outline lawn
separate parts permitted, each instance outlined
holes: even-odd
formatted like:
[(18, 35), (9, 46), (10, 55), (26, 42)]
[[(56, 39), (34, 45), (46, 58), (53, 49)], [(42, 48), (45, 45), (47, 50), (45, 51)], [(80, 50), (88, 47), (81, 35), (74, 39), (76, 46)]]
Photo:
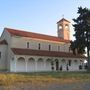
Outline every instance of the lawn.
[(23, 84), (23, 82), (27, 83), (32, 82), (32, 83), (43, 82), (41, 83), (46, 82), (50, 82), (48, 83), (57, 82), (63, 83), (72, 82), (77, 82), (90, 81), (90, 73), (88, 72), (35, 72), (37, 73), (33, 72), (35, 73), (1, 73), (0, 76), (0, 85), (9, 85), (22, 82)]

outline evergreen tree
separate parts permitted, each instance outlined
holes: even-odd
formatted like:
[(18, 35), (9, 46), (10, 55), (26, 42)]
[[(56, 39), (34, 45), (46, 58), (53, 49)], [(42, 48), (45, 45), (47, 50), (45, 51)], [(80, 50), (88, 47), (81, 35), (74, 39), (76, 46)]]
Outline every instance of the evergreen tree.
[(90, 68), (89, 62), (90, 63), (89, 57), (90, 43), (90, 10), (86, 8), (79, 7), (78, 10), (78, 12), (76, 12), (80, 15), (75, 19), (72, 20), (76, 23), (73, 25), (74, 27), (75, 34), (74, 35), (76, 39), (73, 41), (71, 41), (71, 46), (70, 46), (74, 54), (84, 54), (85, 52), (85, 48), (87, 47), (88, 62), (89, 70)]

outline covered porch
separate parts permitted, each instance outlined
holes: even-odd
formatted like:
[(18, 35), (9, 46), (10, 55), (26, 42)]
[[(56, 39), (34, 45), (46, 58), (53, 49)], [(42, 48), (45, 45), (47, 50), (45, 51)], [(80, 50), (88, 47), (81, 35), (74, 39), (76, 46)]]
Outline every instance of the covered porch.
[(34, 72), (49, 71), (83, 71), (85, 70), (84, 66), (84, 62), (83, 62), (84, 60), (83, 59), (71, 58), (64, 58), (52, 57), (48, 57), (34, 56), (27, 56), (21, 55), (17, 55), (12, 59), (10, 61), (10, 71), (13, 72)]

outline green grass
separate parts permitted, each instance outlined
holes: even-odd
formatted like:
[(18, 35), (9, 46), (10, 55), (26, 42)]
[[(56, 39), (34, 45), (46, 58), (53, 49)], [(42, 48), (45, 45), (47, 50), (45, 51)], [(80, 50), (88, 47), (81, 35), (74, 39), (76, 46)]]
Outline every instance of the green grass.
[(77, 82), (81, 82), (90, 81), (90, 72), (40, 72), (36, 73), (0, 73), (0, 84), (2, 87), (2, 85), (7, 86), (23, 83), (27, 83), (25, 84), (29, 83), (33, 85), (34, 83), (34, 85), (39, 84), (43, 83), (41, 84), (50, 83), (58, 83), (56, 82), (61, 83), (72, 83), (73, 81), (73, 83)]
[(89, 79), (90, 81), (90, 72), (38, 72), (40, 73), (36, 72), (37, 73), (33, 72), (35, 73), (18, 73), (18, 75), (31, 76), (35, 76), (36, 77), (40, 76), (45, 77), (49, 77), (54, 78), (61, 79), (64, 78), (62, 79), (70, 78), (74, 78), (85, 79)]

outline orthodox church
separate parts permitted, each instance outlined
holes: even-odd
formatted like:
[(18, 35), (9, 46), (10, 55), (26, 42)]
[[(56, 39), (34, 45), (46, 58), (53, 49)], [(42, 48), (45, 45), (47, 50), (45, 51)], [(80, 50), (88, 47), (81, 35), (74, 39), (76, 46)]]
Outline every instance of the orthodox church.
[(57, 38), (56, 36), (52, 36), (36, 33), (19, 30), (8, 28), (4, 28), (3, 32), (0, 38), (0, 71), (17, 72), (33, 72), (50, 71), (80, 71), (84, 70), (84, 64), (85, 56), (81, 55), (73, 55), (72, 51), (70, 49), (70, 22), (67, 20), (63, 18), (61, 20), (57, 22)]

